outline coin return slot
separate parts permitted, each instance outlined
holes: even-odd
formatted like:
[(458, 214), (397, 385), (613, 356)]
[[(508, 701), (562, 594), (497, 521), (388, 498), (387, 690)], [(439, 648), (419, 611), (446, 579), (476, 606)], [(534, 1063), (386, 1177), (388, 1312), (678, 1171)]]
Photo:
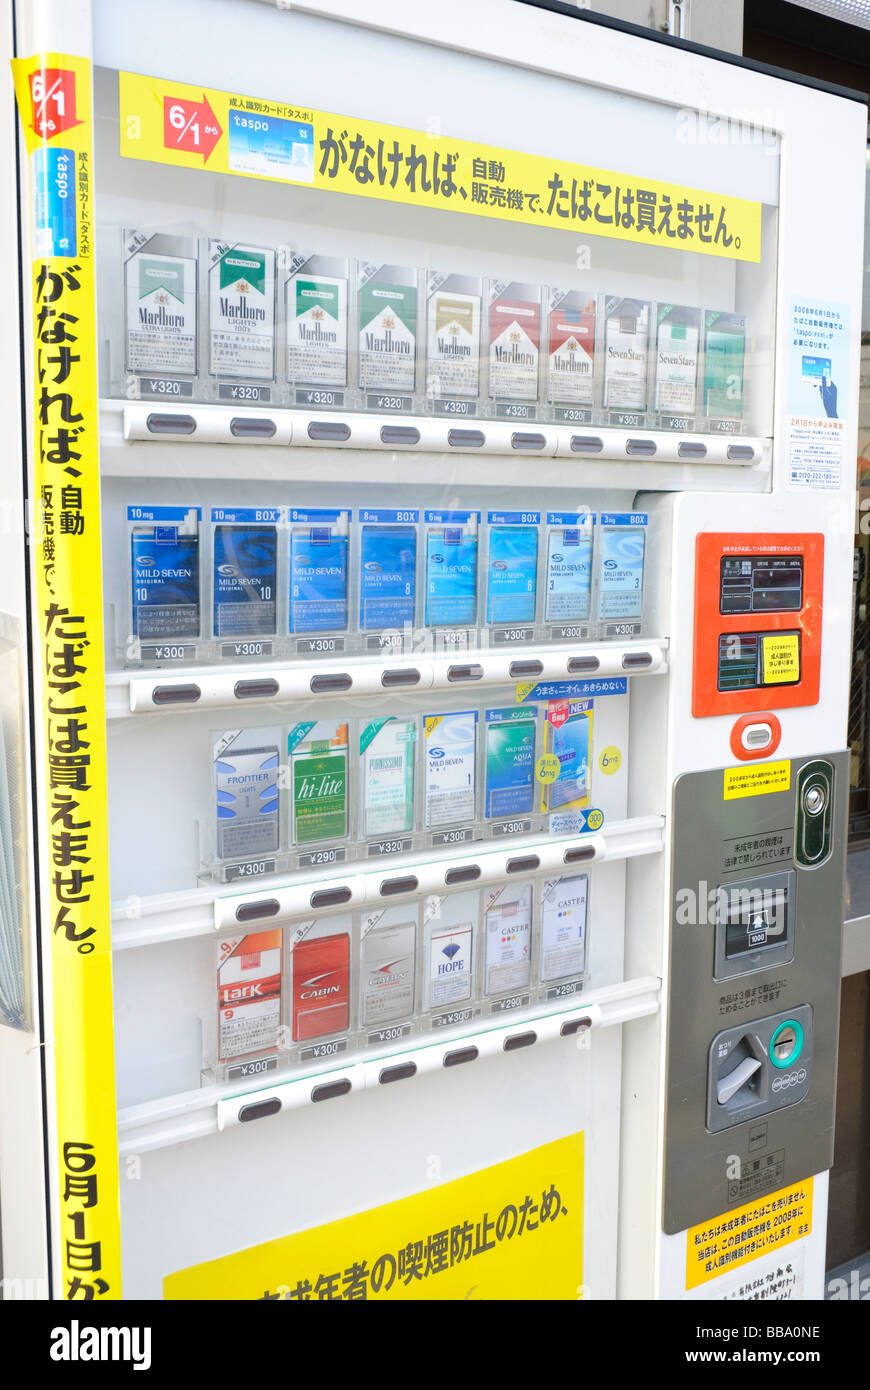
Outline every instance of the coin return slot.
[(485, 442), (485, 434), (479, 430), (450, 429), (448, 433), (448, 443), (451, 447), (460, 448), (475, 448), (483, 446)]
[(345, 1078), (334, 1082), (323, 1084), (314, 1087), (311, 1092), (311, 1101), (315, 1103), (346, 1095), (353, 1089), (351, 1079)]
[(379, 892), (382, 897), (391, 896), (415, 891), (419, 885), (418, 878), (413, 875), (381, 881)]
[(570, 1036), (586, 1030), (591, 1027), (591, 1020), (587, 1016), (568, 1020), (561, 1025), (560, 1030), (560, 1036)]
[(546, 444), (546, 439), (544, 435), (540, 433), (530, 432), (514, 432), (511, 436), (511, 445), (513, 449), (530, 451), (543, 449)]
[(350, 425), (336, 421), (311, 421), (308, 426), (307, 432), (310, 439), (317, 441), (328, 441), (337, 442), (349, 440), (351, 433)]
[(679, 445), (678, 450), (678, 457), (683, 458), (704, 458), (707, 454), (707, 448), (703, 443), (682, 441)]
[(655, 441), (646, 439), (635, 438), (631, 438), (626, 441), (626, 454), (632, 456), (645, 456), (649, 457), (655, 455), (657, 448)]
[(595, 850), (593, 846), (579, 846), (565, 850), (563, 857), (563, 862), (567, 864), (587, 861), (595, 858)]
[(414, 427), (408, 426), (385, 425), (380, 428), (380, 438), (382, 443), (402, 446), (417, 445), (420, 440), (420, 431)]
[(742, 445), (730, 444), (727, 449), (727, 459), (734, 461), (743, 461), (750, 462), (754, 460), (755, 456), (755, 449), (749, 445)]
[(581, 656), (569, 658), (567, 669), (569, 673), (577, 673), (596, 672), (600, 667), (600, 659), (596, 656)]
[(237, 908), (235, 914), (236, 920), (241, 923), (276, 916), (280, 910), (280, 902), (276, 899), (265, 899), (241, 904)]
[(479, 865), (475, 864), (471, 864), (450, 869), (445, 873), (444, 882), (448, 886), (474, 881), (480, 878), (481, 874), (481, 869)]
[(201, 688), (195, 684), (174, 686), (156, 686), (152, 691), (152, 702), (156, 705), (181, 704), (188, 704), (197, 702), (201, 696)]
[(483, 667), (478, 664), (470, 664), (468, 665), (451, 665), (448, 669), (447, 675), (448, 681), (453, 682), (475, 681), (482, 679), (484, 672)]
[(180, 415), (150, 413), (147, 418), (146, 423), (149, 431), (156, 434), (168, 434), (191, 435), (196, 431), (196, 420), (190, 415)]
[(352, 686), (352, 676), (347, 673), (335, 673), (333, 674), (321, 674), (313, 676), (310, 681), (310, 688), (313, 693), (329, 693), (349, 690)]
[(316, 890), (310, 895), (310, 907), (315, 908), (322, 908), (338, 906), (348, 902), (352, 897), (352, 890), (345, 885), (337, 888)]
[(417, 1066), (415, 1062), (410, 1061), (405, 1063), (382, 1069), (379, 1074), (379, 1083), (384, 1085), (411, 1078), (417, 1073)]
[(242, 1106), (238, 1112), (239, 1123), (245, 1123), (277, 1114), (282, 1108), (282, 1101), (277, 1097)]
[(541, 675), (544, 669), (543, 664), (540, 660), (512, 661), (509, 668), (509, 674), (511, 678), (518, 678)]
[(421, 675), (417, 668), (404, 668), (404, 669), (384, 671), (381, 677), (381, 686), (386, 687), (414, 686), (420, 683)]
[(651, 654), (647, 652), (632, 652), (624, 654), (622, 664), (623, 669), (636, 669), (645, 668), (651, 666), (653, 662), (653, 658)]
[(506, 871), (510, 874), (536, 871), (540, 866), (540, 859), (538, 855), (534, 854), (510, 858), (506, 866)]
[(531, 1030), (526, 1032), (512, 1035), (504, 1039), (503, 1049), (506, 1053), (533, 1045), (537, 1040), (537, 1033)]
[(454, 1050), (446, 1054), (443, 1059), (443, 1067), (450, 1067), (463, 1064), (477, 1059), (479, 1055), (479, 1050), (475, 1045), (463, 1048)]
[(572, 452), (579, 453), (601, 453), (603, 449), (603, 442), (601, 438), (596, 436), (572, 435), (570, 447)]
[(273, 437), (277, 431), (276, 423), (272, 420), (267, 418), (257, 418), (235, 417), (230, 421), (230, 432), (234, 437), (253, 439), (268, 439)]
[(250, 699), (267, 698), (278, 694), (279, 682), (273, 678), (261, 678), (263, 679), (240, 680), (234, 685), (234, 694), (237, 699)]

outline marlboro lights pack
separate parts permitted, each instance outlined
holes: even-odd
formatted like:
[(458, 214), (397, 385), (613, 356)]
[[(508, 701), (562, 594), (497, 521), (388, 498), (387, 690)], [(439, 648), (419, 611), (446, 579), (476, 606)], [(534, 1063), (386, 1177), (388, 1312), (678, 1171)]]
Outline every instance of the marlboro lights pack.
[(274, 929), (219, 941), (217, 951), (218, 1016), (218, 1061), (224, 1062), (246, 1056), (278, 1051), (281, 1019), (282, 930)]

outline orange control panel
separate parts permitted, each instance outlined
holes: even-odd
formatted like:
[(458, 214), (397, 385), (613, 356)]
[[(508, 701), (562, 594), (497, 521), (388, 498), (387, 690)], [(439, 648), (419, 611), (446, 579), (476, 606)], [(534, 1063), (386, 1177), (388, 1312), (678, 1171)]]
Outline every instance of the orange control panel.
[(704, 533), (696, 537), (693, 692), (692, 714), (700, 717), (811, 705), (818, 701), (820, 683), (824, 538), (820, 533)]

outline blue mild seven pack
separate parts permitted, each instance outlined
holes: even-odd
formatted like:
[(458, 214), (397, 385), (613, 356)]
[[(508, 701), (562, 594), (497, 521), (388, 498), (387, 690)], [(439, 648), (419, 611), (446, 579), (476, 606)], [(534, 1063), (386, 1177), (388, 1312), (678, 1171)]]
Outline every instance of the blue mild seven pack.
[(276, 634), (277, 552), (277, 526), (280, 519), (280, 508), (213, 508), (211, 512), (213, 527), (213, 632), (215, 637), (242, 636), (270, 636)]
[(311, 508), (306, 510), (289, 509), (290, 535), (290, 593), (289, 632), (294, 633), (331, 632), (347, 630), (348, 622), (348, 573), (349, 511)]
[(545, 619), (548, 623), (571, 622), (588, 619), (590, 615), (591, 595), (594, 515), (588, 512), (572, 513), (549, 512), (547, 516), (548, 533)]
[(131, 527), (132, 613), (132, 633), (141, 639), (162, 641), (198, 637), (200, 632), (199, 534), (201, 508), (128, 506), (127, 519)]
[(598, 620), (640, 620), (643, 612), (643, 590), (646, 529), (649, 516), (645, 513), (629, 513), (623, 514), (601, 513), (598, 541)]
[(467, 625), (477, 623), (477, 588), (479, 511), (425, 511), (426, 535), (426, 590), (425, 621), (427, 626)]
[(397, 628), (413, 624), (415, 616), (418, 510), (365, 509), (360, 511), (360, 586), (359, 617), (361, 630)]
[(492, 512), (488, 514), (489, 544), (486, 619), (490, 625), (534, 622), (536, 603), (537, 565), (540, 512)]

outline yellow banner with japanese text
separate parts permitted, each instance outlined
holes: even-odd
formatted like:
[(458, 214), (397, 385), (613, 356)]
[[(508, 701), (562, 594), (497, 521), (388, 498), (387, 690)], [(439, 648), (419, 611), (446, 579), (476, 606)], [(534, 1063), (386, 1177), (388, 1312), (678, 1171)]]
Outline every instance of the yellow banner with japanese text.
[(12, 61), (16, 97), (27, 149), (31, 218), (31, 303), (34, 363), (31, 433), (33, 511), (31, 517), (35, 686), (42, 707), (44, 784), (39, 790), (40, 846), (42, 858), (41, 906), (50, 941), (52, 1040), (49, 1048), (56, 1100), (60, 1228), (56, 1238), (64, 1297), (77, 1302), (120, 1298), (121, 1276), (110, 925), (96, 347), (91, 66), (88, 59), (57, 52)]
[(164, 1279), (165, 1299), (229, 1300), (354, 1301), (576, 1300), (582, 1296), (584, 1137), (580, 1132), (552, 1142), (501, 1163), (376, 1208), (286, 1236), (173, 1273)]
[(398, 127), (361, 118), (338, 115), (266, 99), (123, 72), (119, 73), (120, 149), (122, 156), (188, 168), (258, 178), (395, 202), (553, 228), (757, 263), (761, 254), (761, 203), (647, 177), (643, 172), (622, 172), (485, 145), (481, 142)]
[(687, 1230), (686, 1289), (690, 1290), (738, 1267), (795, 1242), (812, 1231), (813, 1178), (809, 1178), (727, 1212)]

